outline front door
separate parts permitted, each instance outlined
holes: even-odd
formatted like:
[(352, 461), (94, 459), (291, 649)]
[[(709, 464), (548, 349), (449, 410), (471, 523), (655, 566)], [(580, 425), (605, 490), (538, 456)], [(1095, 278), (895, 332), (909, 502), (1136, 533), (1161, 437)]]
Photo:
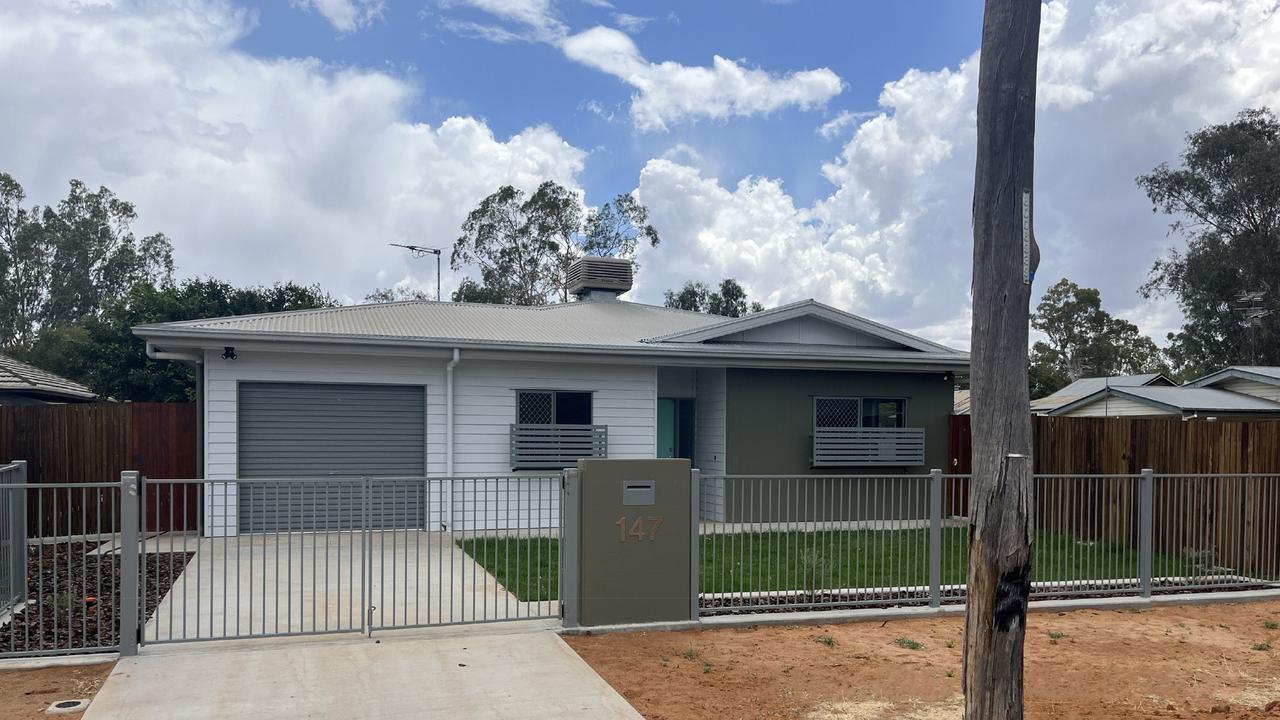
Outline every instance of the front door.
[(658, 398), (657, 419), (657, 458), (692, 458), (693, 451), (694, 407), (694, 400), (689, 398)]

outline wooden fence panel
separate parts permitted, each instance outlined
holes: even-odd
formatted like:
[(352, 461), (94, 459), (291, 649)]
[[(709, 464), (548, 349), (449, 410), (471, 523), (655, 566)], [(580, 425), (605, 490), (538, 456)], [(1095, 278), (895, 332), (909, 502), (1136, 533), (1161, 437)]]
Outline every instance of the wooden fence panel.
[[(196, 412), (195, 404), (127, 403), (86, 403), (74, 404), (0, 406), (0, 460), (27, 460), (28, 482), (38, 484), (97, 483), (118, 481), (121, 471), (136, 470), (152, 477), (197, 477)], [(71, 535), (115, 532), (117, 510), (114, 490), (89, 491), (78, 489), (71, 492), (50, 490), (32, 491), (28, 497), (28, 533)], [(196, 529), (199, 516), (199, 498), (192, 495), (185, 514), (175, 513), (172, 525), (168, 524), (168, 507), (160, 508), (158, 504), (150, 509), (154, 520), (165, 519), (156, 529)]]

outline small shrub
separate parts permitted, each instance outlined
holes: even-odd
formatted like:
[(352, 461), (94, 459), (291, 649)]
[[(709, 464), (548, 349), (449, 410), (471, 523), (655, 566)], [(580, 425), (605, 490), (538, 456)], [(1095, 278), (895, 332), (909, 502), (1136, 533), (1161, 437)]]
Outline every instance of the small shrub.
[(918, 641), (905, 637), (900, 637), (894, 641), (894, 644), (902, 648), (915, 651), (916, 650), (920, 650), (924, 648), (924, 644)]
[(704, 660), (702, 664), (703, 674), (709, 674), (712, 670), (713, 665), (709, 662)]
[(834, 647), (837, 642), (835, 638), (828, 634), (826, 635), (822, 635), (816, 638), (815, 637), (815, 641), (820, 643), (828, 647)]
[(1252, 650), (1263, 652), (1272, 650), (1269, 643), (1261, 642), (1257, 642), (1252, 645)]
[(955, 640), (947, 640), (945, 643), (945, 647), (949, 649), (950, 649), (954, 648), (955, 644)]
[(1268, 630), (1275, 630), (1280, 629), (1280, 622), (1269, 620), (1261, 622), (1263, 627)]
[(688, 660), (694, 660), (700, 658), (700, 651), (695, 646), (691, 645), (683, 651), (682, 650), (681, 656)]
[(946, 673), (946, 677), (951, 678), (955, 677), (955, 671), (953, 670), (947, 670)]
[(1067, 636), (1067, 634), (1063, 632), (1050, 630), (1047, 634), (1050, 640), (1055, 642)]

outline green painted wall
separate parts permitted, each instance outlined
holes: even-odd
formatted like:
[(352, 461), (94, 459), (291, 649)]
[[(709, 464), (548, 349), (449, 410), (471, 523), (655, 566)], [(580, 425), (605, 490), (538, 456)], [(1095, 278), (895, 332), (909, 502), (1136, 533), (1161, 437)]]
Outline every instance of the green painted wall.
[[(730, 475), (761, 475), (856, 474), (860, 475), (923, 474), (934, 468), (946, 469), (949, 416), (953, 406), (953, 381), (945, 378), (943, 373), (891, 373), (750, 369), (731, 369), (727, 371), (726, 473)], [(907, 398), (906, 426), (926, 428), (925, 465), (906, 468), (814, 468), (810, 467), (812, 420), (812, 398), (820, 395)]]

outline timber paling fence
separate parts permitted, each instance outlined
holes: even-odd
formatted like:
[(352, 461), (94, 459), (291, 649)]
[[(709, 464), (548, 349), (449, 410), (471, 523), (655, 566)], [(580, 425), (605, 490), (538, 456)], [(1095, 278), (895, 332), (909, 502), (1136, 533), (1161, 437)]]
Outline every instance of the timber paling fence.
[[(964, 602), (969, 518), (964, 513), (969, 476), (934, 473), (927, 475), (861, 476), (703, 476), (699, 539), (700, 605), (703, 614)], [(1135, 474), (1035, 475), (1033, 505), (1034, 559), (1030, 577), (1032, 598), (1072, 598), (1280, 587), (1280, 474), (1159, 475), (1145, 471)]]

